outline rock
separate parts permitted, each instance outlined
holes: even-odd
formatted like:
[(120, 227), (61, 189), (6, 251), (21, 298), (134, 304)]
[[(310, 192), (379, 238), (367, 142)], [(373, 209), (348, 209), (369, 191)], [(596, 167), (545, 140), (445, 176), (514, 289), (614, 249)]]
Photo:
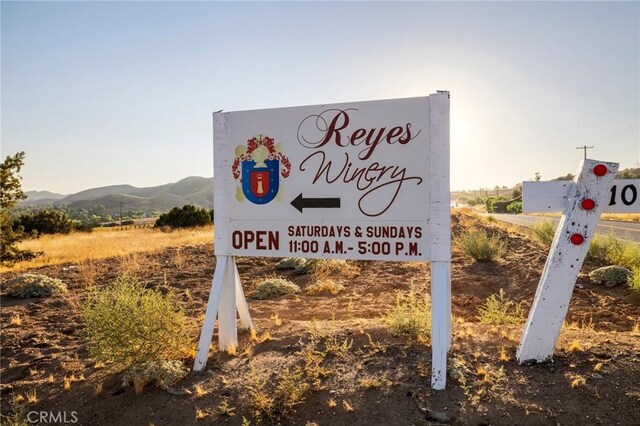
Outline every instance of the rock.
[(591, 376), (592, 378), (597, 379), (604, 379), (604, 377), (600, 374), (596, 373), (592, 373)]
[(191, 395), (192, 393), (190, 390), (186, 389), (182, 389), (168, 388), (167, 391), (169, 393), (176, 396), (182, 396)]

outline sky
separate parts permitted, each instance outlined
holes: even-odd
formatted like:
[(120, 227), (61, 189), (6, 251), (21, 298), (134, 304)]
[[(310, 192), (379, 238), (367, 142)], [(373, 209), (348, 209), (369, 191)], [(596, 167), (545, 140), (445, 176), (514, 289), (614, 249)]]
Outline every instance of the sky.
[(451, 189), (467, 189), (513, 185), (540, 173), (543, 181), (576, 171), (583, 154), (576, 146), (590, 145), (589, 158), (620, 162), (621, 168), (640, 167), (640, 2), (260, 2), (1, 2), (1, 117), (2, 157), (25, 150), (27, 161), (21, 173), (24, 190), (46, 190), (66, 194), (94, 187), (125, 183), (140, 187), (174, 182), (188, 176), (213, 176), (212, 112), (222, 109), (229, 111), (422, 96), (448, 89), (451, 95)]

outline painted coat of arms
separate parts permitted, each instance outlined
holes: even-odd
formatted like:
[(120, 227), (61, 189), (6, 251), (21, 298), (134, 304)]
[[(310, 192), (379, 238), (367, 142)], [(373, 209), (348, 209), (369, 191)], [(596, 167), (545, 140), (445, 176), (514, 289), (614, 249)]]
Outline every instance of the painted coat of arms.
[(282, 144), (275, 144), (274, 139), (264, 135), (258, 135), (248, 140), (246, 147), (241, 145), (237, 146), (235, 152), (235, 158), (232, 168), (233, 176), (237, 183), (236, 198), (241, 202), (246, 199), (255, 204), (267, 204), (275, 198), (279, 198), (281, 178), (285, 179), (289, 176), (291, 168), (289, 160), (282, 152)]

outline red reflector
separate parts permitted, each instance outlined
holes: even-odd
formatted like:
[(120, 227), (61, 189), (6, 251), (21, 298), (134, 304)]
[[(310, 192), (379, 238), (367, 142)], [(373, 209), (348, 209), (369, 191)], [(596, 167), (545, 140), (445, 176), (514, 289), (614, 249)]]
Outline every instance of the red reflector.
[(606, 173), (607, 175), (608, 170), (606, 166), (601, 164), (599, 164), (594, 167), (593, 172), (595, 175), (600, 177), (605, 175)]
[(582, 201), (581, 206), (584, 210), (591, 210), (595, 208), (596, 204), (594, 200), (592, 199), (586, 199)]
[(584, 242), (584, 238), (583, 235), (579, 234), (576, 233), (576, 234), (571, 235), (570, 240), (574, 245), (580, 245)]

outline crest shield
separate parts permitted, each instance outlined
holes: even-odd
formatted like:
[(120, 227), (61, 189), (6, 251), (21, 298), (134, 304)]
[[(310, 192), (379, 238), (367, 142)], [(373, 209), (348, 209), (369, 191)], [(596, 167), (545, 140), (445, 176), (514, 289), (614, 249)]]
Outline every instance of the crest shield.
[(279, 160), (265, 160), (266, 167), (256, 167), (256, 162), (252, 160), (246, 160), (241, 162), (242, 166), (242, 189), (245, 196), (249, 201), (255, 204), (266, 204), (275, 198), (279, 189)]

